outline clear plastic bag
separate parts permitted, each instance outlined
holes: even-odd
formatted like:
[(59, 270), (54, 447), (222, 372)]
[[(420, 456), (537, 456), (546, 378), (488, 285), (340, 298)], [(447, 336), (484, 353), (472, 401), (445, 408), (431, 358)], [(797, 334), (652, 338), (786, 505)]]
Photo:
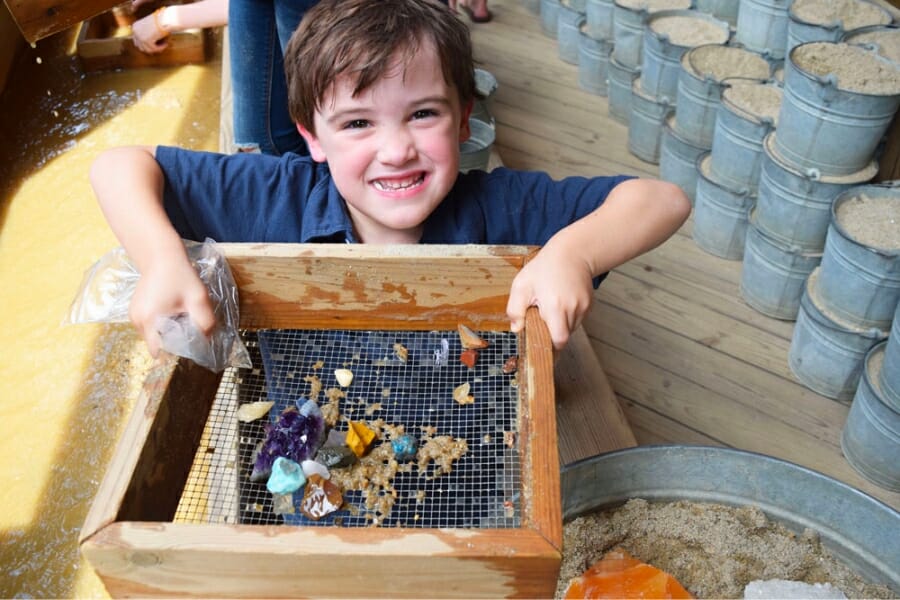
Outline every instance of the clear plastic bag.
[[(251, 368), (249, 354), (239, 335), (238, 328), (239, 321), (237, 288), (228, 264), (213, 240), (207, 239), (203, 244), (185, 240), (187, 254), (209, 292), (214, 308), (216, 325), (209, 338), (201, 333), (186, 314), (159, 317), (156, 326), (162, 341), (162, 348), (172, 354), (187, 358), (215, 372), (219, 372), (230, 366)], [(101, 322), (129, 322), (129, 306), (140, 275), (123, 248), (117, 248), (106, 254), (87, 271), (64, 322), (70, 324)]]

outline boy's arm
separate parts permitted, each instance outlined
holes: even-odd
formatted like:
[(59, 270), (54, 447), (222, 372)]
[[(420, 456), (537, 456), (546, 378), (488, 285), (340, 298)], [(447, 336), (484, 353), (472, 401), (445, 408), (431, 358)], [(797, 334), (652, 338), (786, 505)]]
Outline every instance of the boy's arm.
[(182, 240), (172, 225), (163, 207), (164, 176), (154, 157), (154, 147), (122, 147), (104, 151), (92, 165), (90, 179), (101, 208), (114, 233), (141, 274), (130, 305), (130, 318), (145, 340), (152, 355), (156, 356), (161, 345), (155, 324), (158, 317), (188, 313), (197, 327), (207, 335), (212, 330), (215, 320), (206, 288), (188, 259)]
[(633, 179), (618, 184), (599, 207), (591, 213), (556, 233), (516, 277), (512, 285), (507, 310), (513, 332), (518, 332), (524, 325), (525, 312), (529, 306), (538, 306), (556, 348), (562, 348), (591, 306), (593, 295), (592, 279), (659, 245), (677, 231), (690, 213), (690, 201), (675, 184), (649, 179)]

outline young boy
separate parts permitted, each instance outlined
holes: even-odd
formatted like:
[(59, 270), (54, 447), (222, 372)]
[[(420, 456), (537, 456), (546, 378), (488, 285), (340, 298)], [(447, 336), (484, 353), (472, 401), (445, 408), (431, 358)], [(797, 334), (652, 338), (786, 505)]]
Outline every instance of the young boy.
[(689, 214), (690, 204), (678, 187), (661, 181), (615, 177), (551, 179), (547, 174), (506, 169), (458, 174), (459, 144), (469, 137), (468, 119), (475, 93), (471, 44), (466, 26), (443, 5), (433, 0), (324, 0), (309, 11), (288, 46), (285, 58), (291, 114), (312, 156), (219, 155), (164, 147), (126, 147), (107, 151), (92, 165), (91, 182), (110, 226), (142, 274), (131, 304), (130, 316), (155, 356), (161, 343), (153, 325), (157, 316), (188, 313), (201, 331), (210, 332), (215, 322), (206, 290), (186, 257), (181, 238), (227, 242), (302, 242), (510, 244), (542, 245), (541, 251), (514, 279), (507, 308), (513, 332), (522, 328), (527, 307), (537, 305), (557, 348), (562, 348), (591, 305), (593, 279), (660, 244), (676, 231)]

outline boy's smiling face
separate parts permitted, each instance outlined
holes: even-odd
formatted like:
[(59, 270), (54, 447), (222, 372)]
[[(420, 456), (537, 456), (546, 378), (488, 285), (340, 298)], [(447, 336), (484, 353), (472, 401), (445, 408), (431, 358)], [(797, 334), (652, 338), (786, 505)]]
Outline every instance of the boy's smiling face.
[(459, 161), (459, 143), (469, 138), (468, 115), (472, 106), (461, 107), (457, 91), (445, 82), (437, 53), (430, 42), (422, 44), (413, 58), (405, 65), (397, 58), (384, 77), (353, 98), (354, 81), (346, 76), (339, 77), (315, 114), (315, 134), (297, 126), (308, 144), (312, 158), (320, 162), (327, 161), (337, 189), (345, 199), (359, 240), (368, 243), (417, 243), (421, 236), (424, 222), (446, 196), (457, 178)]

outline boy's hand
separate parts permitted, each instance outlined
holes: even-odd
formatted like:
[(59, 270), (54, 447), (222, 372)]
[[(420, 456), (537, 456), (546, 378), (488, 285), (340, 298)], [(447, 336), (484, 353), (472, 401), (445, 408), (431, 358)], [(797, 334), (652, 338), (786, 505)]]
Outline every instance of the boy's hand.
[(531, 306), (537, 306), (541, 316), (547, 325), (554, 347), (558, 350), (564, 347), (570, 335), (580, 324), (592, 304), (592, 273), (587, 263), (565, 251), (564, 247), (551, 241), (521, 270), (512, 283), (506, 312), (511, 320), (511, 331), (518, 332), (524, 327), (526, 310)]
[(143, 271), (134, 293), (130, 307), (130, 318), (144, 339), (152, 356), (156, 357), (162, 344), (156, 326), (159, 317), (188, 314), (198, 329), (208, 336), (215, 326), (215, 317), (207, 289), (190, 263), (180, 262), (176, 267), (169, 263)]
[(154, 54), (161, 52), (168, 46), (167, 37), (169, 35), (158, 26), (158, 15), (152, 14), (136, 21), (132, 25), (132, 40), (137, 49), (145, 53)]

